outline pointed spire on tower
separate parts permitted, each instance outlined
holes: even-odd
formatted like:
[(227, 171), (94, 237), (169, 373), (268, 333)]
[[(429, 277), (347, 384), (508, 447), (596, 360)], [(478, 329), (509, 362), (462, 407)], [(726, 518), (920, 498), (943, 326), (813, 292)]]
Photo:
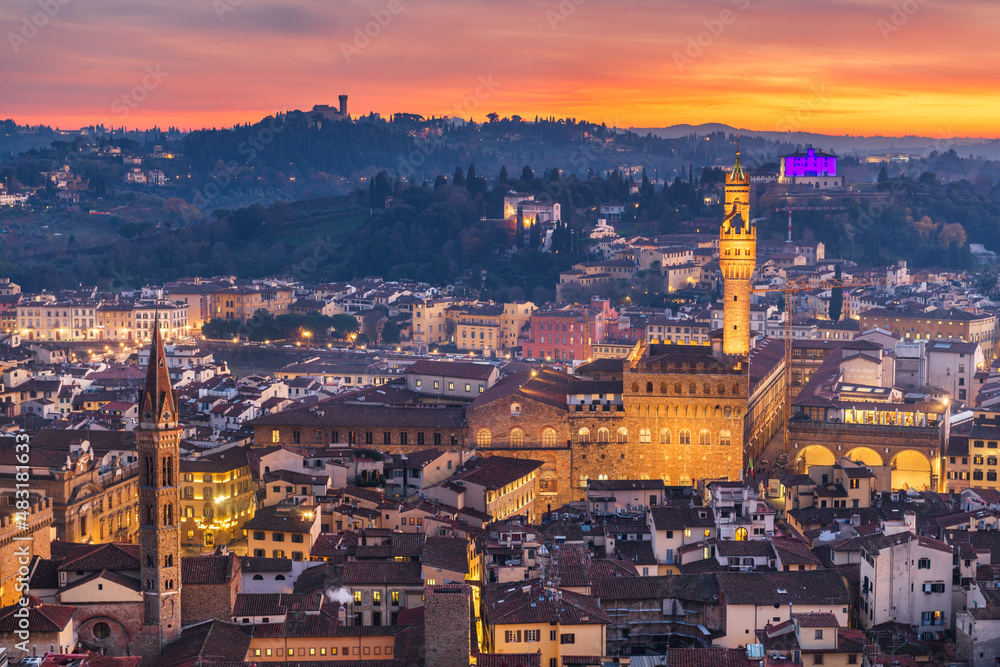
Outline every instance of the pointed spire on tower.
[(154, 325), (145, 385), (139, 397), (138, 413), (140, 426), (145, 429), (161, 429), (176, 426), (177, 399), (170, 380), (162, 338), (158, 321), (158, 312), (154, 316)]
[(736, 142), (736, 154), (734, 166), (730, 174), (729, 182), (748, 182), (748, 179), (742, 165), (740, 157), (741, 153), (739, 145), (740, 141), (740, 135), (738, 135)]

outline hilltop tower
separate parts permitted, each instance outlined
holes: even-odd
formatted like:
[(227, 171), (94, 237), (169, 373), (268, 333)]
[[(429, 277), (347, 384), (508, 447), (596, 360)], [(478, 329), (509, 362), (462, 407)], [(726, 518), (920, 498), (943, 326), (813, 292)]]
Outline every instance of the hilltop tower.
[(145, 663), (158, 660), (162, 647), (179, 637), (181, 632), (181, 584), (179, 516), (179, 446), (182, 430), (178, 425), (177, 398), (170, 380), (158, 318), (155, 322), (149, 364), (144, 388), (139, 395), (138, 408), (139, 422), (135, 432), (140, 467), (139, 492), (141, 580), (144, 606), (142, 653)]
[(723, 311), (723, 354), (747, 355), (749, 351), (751, 290), (751, 281), (756, 261), (756, 229), (750, 221), (749, 206), (749, 180), (741, 165), (739, 148), (737, 144), (736, 160), (732, 172), (725, 178), (725, 214), (720, 231), (719, 256), (724, 282)]

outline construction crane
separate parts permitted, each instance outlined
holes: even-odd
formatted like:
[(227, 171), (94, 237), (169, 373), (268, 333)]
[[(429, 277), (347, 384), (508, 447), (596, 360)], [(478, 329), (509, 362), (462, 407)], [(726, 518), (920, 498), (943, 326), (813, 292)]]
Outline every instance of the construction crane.
[(814, 207), (782, 207), (774, 209), (776, 212), (787, 211), (788, 213), (787, 232), (787, 242), (792, 243), (792, 211), (823, 211), (846, 210), (848, 209), (843, 206), (816, 206)]
[(789, 447), (789, 433), (788, 424), (791, 416), (792, 386), (791, 364), (792, 360), (792, 331), (793, 299), (795, 295), (804, 291), (877, 286), (887, 284), (888, 278), (875, 277), (877, 278), (862, 278), (814, 280), (806, 279), (793, 280), (779, 285), (757, 288), (753, 288), (754, 293), (784, 293), (785, 316), (783, 326), (784, 346), (785, 386), (783, 411), (784, 421), (782, 455), (787, 458)]

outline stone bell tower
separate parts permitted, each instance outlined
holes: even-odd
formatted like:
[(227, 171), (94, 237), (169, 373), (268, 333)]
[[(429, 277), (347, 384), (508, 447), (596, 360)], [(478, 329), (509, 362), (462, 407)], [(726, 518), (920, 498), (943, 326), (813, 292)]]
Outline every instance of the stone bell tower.
[(749, 180), (741, 164), (739, 149), (737, 145), (736, 160), (732, 172), (725, 178), (725, 215), (720, 230), (719, 256), (724, 282), (723, 309), (723, 346), (723, 354), (748, 355), (750, 343), (750, 311), (752, 287), (751, 280), (756, 262), (756, 229), (750, 221), (749, 204)]
[(139, 422), (135, 432), (139, 461), (139, 526), (141, 582), (144, 606), (143, 635), (139, 648), (146, 664), (158, 661), (162, 647), (179, 637), (181, 632), (181, 585), (178, 476), (179, 468), (179, 447), (182, 431), (178, 424), (177, 399), (170, 380), (158, 318), (155, 322), (145, 385), (139, 396), (138, 408)]

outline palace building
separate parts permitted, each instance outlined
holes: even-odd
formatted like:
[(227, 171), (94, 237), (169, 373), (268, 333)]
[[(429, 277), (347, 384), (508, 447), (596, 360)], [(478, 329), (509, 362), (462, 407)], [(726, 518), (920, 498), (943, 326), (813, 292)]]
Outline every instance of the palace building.
[(432, 444), (468, 447), (484, 455), (497, 455), (540, 461), (535, 507), (538, 513), (585, 497), (589, 479), (660, 479), (670, 485), (692, 485), (703, 479), (739, 480), (751, 456), (755, 457), (782, 425), (785, 369), (780, 340), (764, 339), (751, 349), (750, 307), (751, 281), (756, 259), (756, 230), (749, 217), (749, 181), (737, 155), (735, 167), (726, 179), (726, 214), (720, 229), (720, 261), (725, 279), (722, 331), (711, 332), (711, 346), (638, 342), (625, 360), (601, 360), (579, 366), (574, 376), (550, 370), (526, 371), (505, 377), (484, 388), (466, 407), (417, 407), (400, 395), (393, 401), (373, 396), (353, 401), (335, 400), (254, 419), (255, 447), (302, 440), (303, 434), (317, 434), (315, 445), (350, 440), (389, 453), (408, 453)]

